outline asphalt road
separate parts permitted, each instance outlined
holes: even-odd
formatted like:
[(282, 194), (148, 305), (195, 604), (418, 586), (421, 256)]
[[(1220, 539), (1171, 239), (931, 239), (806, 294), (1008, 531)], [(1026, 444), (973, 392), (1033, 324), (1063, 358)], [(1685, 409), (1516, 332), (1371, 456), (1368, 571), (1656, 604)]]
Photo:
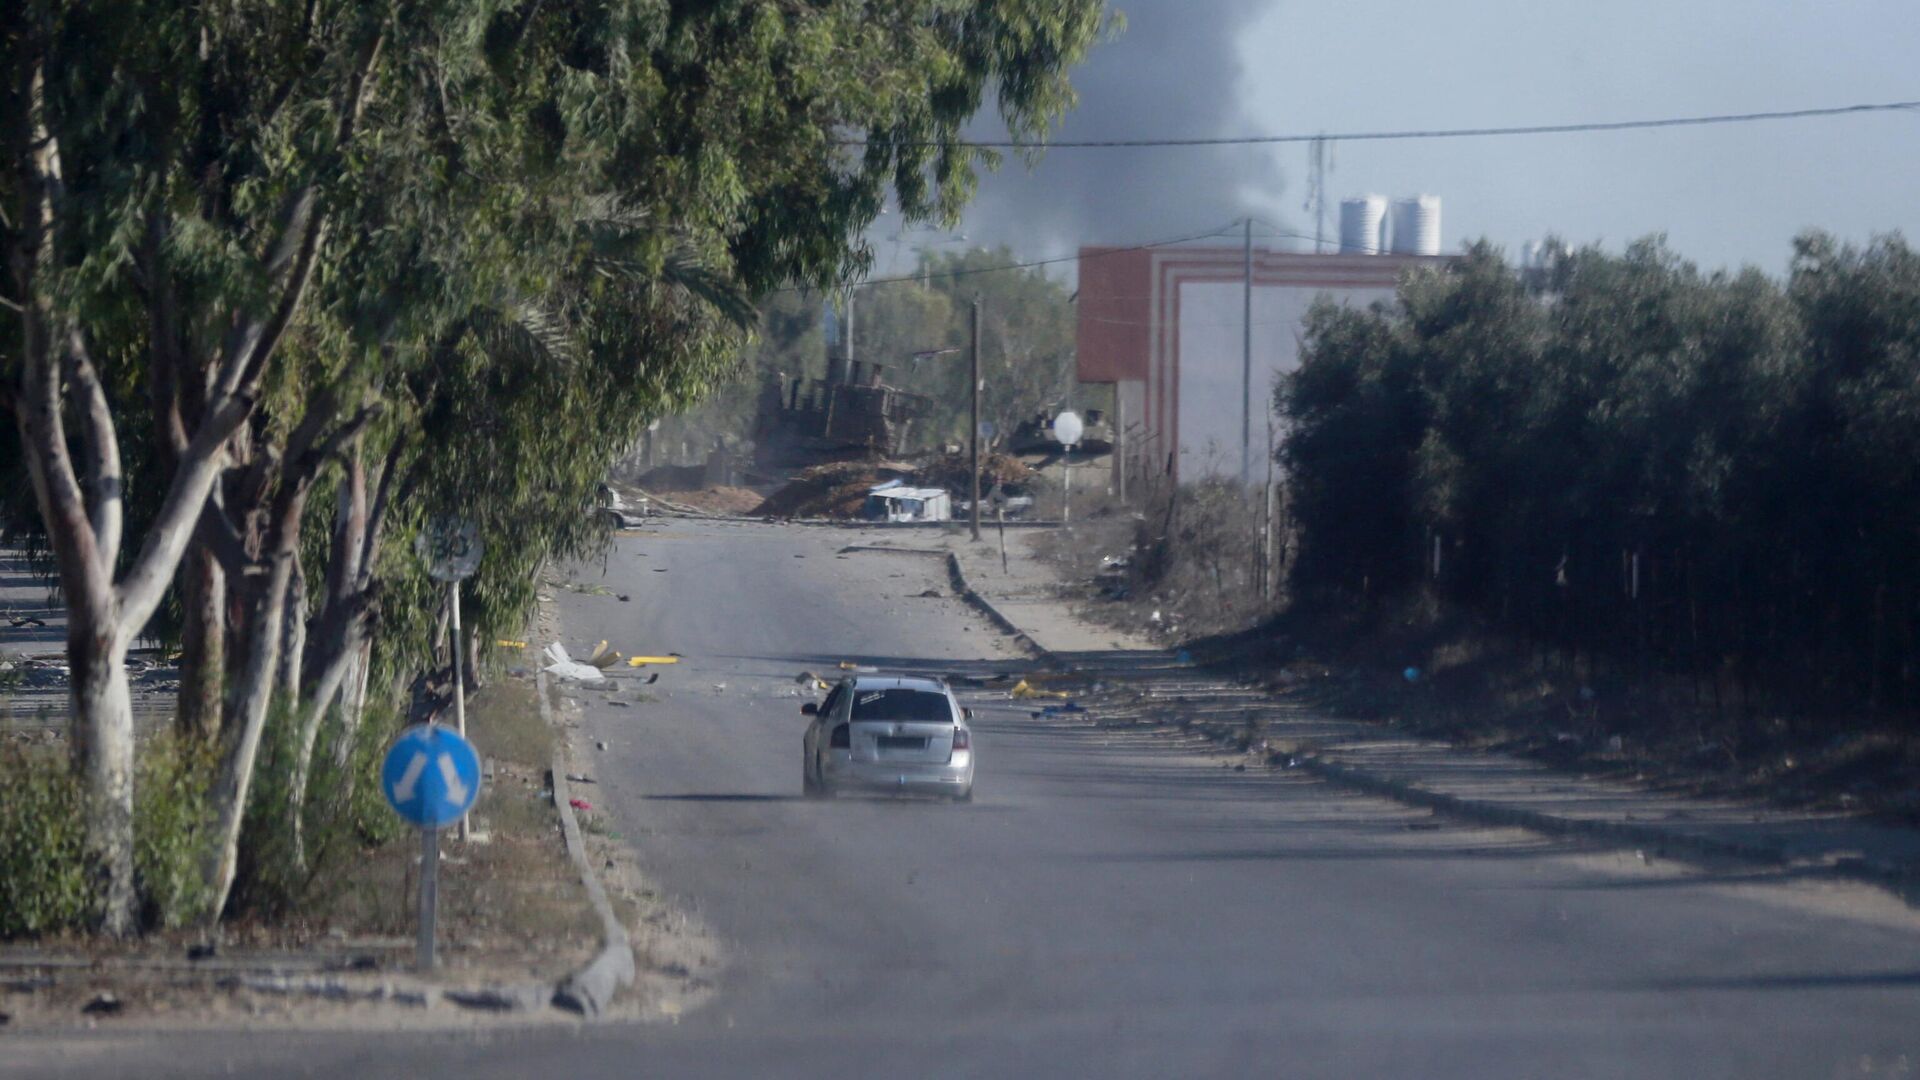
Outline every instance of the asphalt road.
[(837, 552), (844, 534), (767, 526), (676, 524), (631, 540), (581, 577), (632, 598), (566, 593), (561, 604), (569, 642), (685, 653), (643, 706), (616, 709), (587, 694), (587, 736), (605, 740), (597, 788), (651, 880), (707, 925), (725, 949), (713, 1001), (675, 1023), (476, 1035), (250, 1035), (87, 1042), (60, 1060), (77, 1072), (107, 1076), (138, 1063), (142, 1075), (584, 1077), (701, 1075), (1715, 1077), (1920, 1075), (1920, 919), (1843, 893), (1687, 873), (1520, 832), (1459, 825), (1294, 776), (1234, 772), (1194, 749), (1037, 719), (1005, 702), (978, 702), (976, 803), (800, 799), (798, 671), (844, 660), (925, 670), (984, 671), (1015, 663), (1004, 639), (954, 601), (915, 595), (946, 583), (935, 559)]

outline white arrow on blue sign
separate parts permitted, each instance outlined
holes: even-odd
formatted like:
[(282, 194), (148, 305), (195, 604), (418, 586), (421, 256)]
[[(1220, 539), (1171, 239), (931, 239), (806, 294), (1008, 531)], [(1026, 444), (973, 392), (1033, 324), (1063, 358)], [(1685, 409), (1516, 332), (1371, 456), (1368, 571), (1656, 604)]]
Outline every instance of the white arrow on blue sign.
[(451, 728), (435, 725), (413, 727), (400, 736), (386, 754), (382, 769), (382, 789), (390, 805), (408, 822), (424, 828), (437, 829), (456, 823), (476, 802), (482, 781), (479, 759), (473, 745)]

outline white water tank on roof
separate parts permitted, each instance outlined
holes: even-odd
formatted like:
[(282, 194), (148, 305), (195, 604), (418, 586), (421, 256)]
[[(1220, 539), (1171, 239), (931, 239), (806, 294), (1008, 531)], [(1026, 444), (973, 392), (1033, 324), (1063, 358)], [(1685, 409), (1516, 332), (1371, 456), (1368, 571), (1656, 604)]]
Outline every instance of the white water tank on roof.
[(1360, 197), (1343, 199), (1340, 206), (1339, 251), (1345, 254), (1378, 254), (1384, 249), (1385, 229), (1388, 206), (1388, 200), (1382, 195), (1366, 195)]
[(1391, 220), (1391, 251), (1396, 254), (1423, 255), (1439, 255), (1441, 250), (1440, 214), (1441, 205), (1439, 196), (1421, 195), (1393, 200)]

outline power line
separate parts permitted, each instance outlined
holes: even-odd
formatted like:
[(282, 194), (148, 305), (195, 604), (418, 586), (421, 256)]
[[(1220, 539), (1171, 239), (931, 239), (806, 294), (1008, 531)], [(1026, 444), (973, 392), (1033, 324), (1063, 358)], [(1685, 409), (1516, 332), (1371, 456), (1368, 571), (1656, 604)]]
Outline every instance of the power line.
[[(1094, 253), (1066, 255), (980, 267), (966, 267), (868, 279), (848, 283), (843, 287), (854, 288), (884, 284), (927, 281), (932, 278), (952, 278), (1025, 269), (1153, 249), (1215, 237), (1240, 226), (1241, 219), (1236, 220), (1213, 230), (1114, 248), (1106, 248)], [(796, 292), (813, 291), (808, 288), (795, 286), (774, 291), (779, 292)]]
[(840, 146), (959, 147), (1006, 149), (1082, 149), (1165, 148), (1287, 144), (1323, 140), (1331, 142), (1411, 140), (1606, 132), (1778, 121), (1919, 110), (1920, 101), (1898, 101), (1829, 107), (1614, 121), (1511, 126), (1340, 132), (1328, 132), (1198, 138), (1150, 138), (1032, 142), (1008, 140), (916, 140), (860, 139), (838, 140)]
[[(1012, 271), (1099, 258), (1171, 246), (1216, 237), (1241, 227), (1244, 219), (1238, 218), (1213, 230), (1117, 247), (1104, 247), (1094, 251), (979, 267), (966, 267), (868, 279), (847, 283), (841, 288), (851, 288), (898, 283), (922, 283), (934, 278), (953, 278)], [(1263, 229), (1256, 236), (1312, 241), (1318, 239), (1313, 235), (1280, 229), (1256, 217), (1251, 220)], [(812, 286), (789, 286), (772, 291), (778, 293), (817, 292)]]

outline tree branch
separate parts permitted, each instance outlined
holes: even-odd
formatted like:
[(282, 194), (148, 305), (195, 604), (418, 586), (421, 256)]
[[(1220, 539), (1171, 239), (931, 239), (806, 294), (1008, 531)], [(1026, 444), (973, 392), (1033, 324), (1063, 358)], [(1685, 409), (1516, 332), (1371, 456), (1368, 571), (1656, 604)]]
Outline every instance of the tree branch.
[(209, 499), (196, 526), (194, 540), (213, 554), (227, 574), (234, 577), (252, 576), (264, 573), (267, 568), (265, 563), (254, 561), (248, 554), (244, 540), (221, 504), (217, 500)]
[(91, 490), (91, 520), (98, 557), (110, 574), (117, 561), (120, 549), (124, 511), (124, 479), (113, 414), (82, 332), (76, 327), (68, 330), (67, 354), (70, 382), (78, 393), (80, 410), (87, 430), (88, 485)]
[(37, 63), (19, 73), (19, 96), (29, 104), (26, 123), (8, 128), (15, 141), (7, 151), (20, 170), (21, 198), (25, 211), (17, 239), (9, 247), (10, 268), (28, 308), (23, 314), (20, 363), (21, 397), (12, 403), (33, 490), (71, 603), (99, 605), (112, 570), (102, 564), (69, 451), (62, 415), (62, 394), (54, 315), (45, 299), (36, 299), (40, 272), (53, 262), (53, 189), (57, 184), (58, 152), (47, 130), (43, 70)]
[(157, 606), (194, 531), (194, 527), (225, 461), (225, 443), (254, 410), (254, 397), (244, 394), (223, 400), (210, 408), (175, 471), (173, 481), (156, 517), (148, 529), (141, 552), (118, 589), (120, 602), (134, 624), (143, 624)]
[(375, 498), (370, 511), (362, 549), (358, 561), (360, 576), (358, 583), (362, 589), (370, 582), (374, 569), (375, 561), (387, 521), (394, 479), (400, 471), (399, 461), (407, 445), (407, 439), (397, 434), (385, 459)]
[[(241, 320), (233, 326), (224, 371), (218, 385), (223, 396), (248, 396), (256, 393), (268, 363), (296, 313), (310, 283), (329, 217), (317, 207), (318, 181), (310, 183), (293, 199), (287, 224), (270, 249), (264, 261), (270, 272), (283, 264), (292, 266), (279, 302), (266, 320)], [(373, 69), (386, 41), (384, 32), (369, 42), (349, 83), (333, 145), (333, 154), (338, 155), (351, 141), (365, 108)], [(297, 245), (291, 242), (294, 235), (299, 237)]]
[(184, 364), (179, 336), (178, 299), (175, 283), (165, 264), (164, 251), (168, 220), (163, 208), (157, 203), (150, 213), (141, 251), (144, 273), (148, 280), (149, 336), (149, 394), (156, 425), (160, 430), (160, 449), (167, 465), (174, 465), (185, 451), (188, 441), (180, 375)]

